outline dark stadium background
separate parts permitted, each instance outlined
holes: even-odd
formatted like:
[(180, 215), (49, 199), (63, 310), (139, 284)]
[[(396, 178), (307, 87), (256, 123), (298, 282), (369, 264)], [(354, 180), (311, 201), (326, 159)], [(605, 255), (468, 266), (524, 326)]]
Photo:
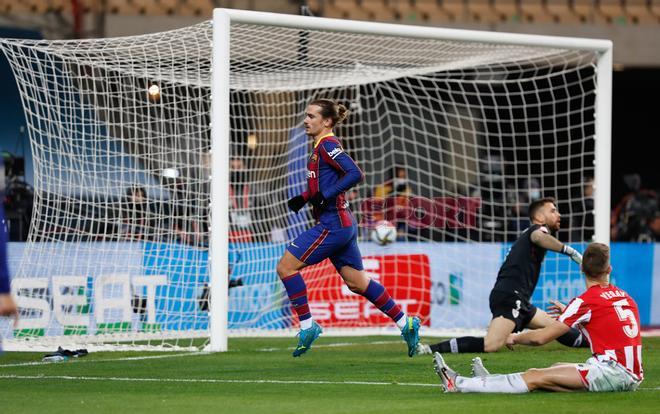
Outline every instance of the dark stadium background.
[[(640, 173), (643, 187), (660, 191), (660, 174), (658, 168), (660, 153), (656, 150), (660, 136), (660, 129), (658, 124), (660, 113), (660, 69), (636, 68), (627, 68), (613, 72), (612, 148), (612, 207), (626, 194), (627, 189), (623, 179), (624, 174)], [(32, 186), (33, 180), (31, 156), (27, 134), (21, 128), (25, 126), (25, 121), (19, 95), (9, 67), (4, 56), (0, 56), (0, 82), (2, 86), (2, 99), (0, 99), (0, 150), (9, 152), (18, 157), (24, 157), (26, 180)], [(38, 36), (37, 32), (18, 30), (0, 29), (0, 37), (17, 37), (34, 38)]]
[[(654, 149), (658, 136), (656, 123), (660, 110), (660, 63), (654, 42), (660, 29), (660, 17), (652, 18), (658, 10), (649, 6), (641, 16), (635, 17), (631, 14), (624, 18), (615, 15), (618, 9), (601, 7), (602, 1), (594, 1), (590, 16), (578, 22), (564, 15), (557, 16), (553, 23), (543, 22), (543, 16), (535, 16), (531, 21), (529, 16), (505, 15), (512, 10), (493, 1), (490, 6), (476, 7), (489, 2), (475, 2), (471, 10), (476, 14), (439, 24), (447, 27), (602, 38), (613, 38), (614, 45), (612, 136), (611, 209), (630, 191), (624, 180), (625, 175), (640, 174), (642, 188), (660, 191), (660, 176), (657, 172), (658, 151)], [(180, 6), (167, 6), (156, 0), (147, 8), (138, 5), (144, 1), (113, 2), (106, 14), (97, 19), (67, 20), (69, 11), (63, 12), (60, 20), (51, 20), (57, 11), (38, 5), (48, 3), (35, 0), (24, 0), (32, 5), (34, 22), (27, 24), (25, 19), (11, 20), (13, 2), (2, 0), (0, 16), (8, 18), (0, 21), (0, 37), (41, 38), (38, 29), (25, 29), (42, 25), (44, 35), (49, 38), (111, 36), (130, 34), (122, 31), (152, 32), (188, 25), (210, 16), (210, 10), (195, 9), (191, 4), (196, 2), (166, 2)], [(4, 56), (0, 55), (0, 81), (2, 85), (0, 100), (0, 148), (6, 158), (16, 158), (24, 162), (25, 183), (32, 186), (34, 181), (29, 141), (24, 128), (25, 120), (14, 80)], [(357, 1), (357, 14), (349, 10), (338, 16), (336, 10), (331, 10), (334, 1), (301, 1), (285, 0), (265, 2), (257, 0), (238, 2), (258, 10), (295, 13), (299, 3), (308, 3), (315, 13), (331, 17), (383, 20), (384, 13), (370, 9), (366, 3)], [(417, 24), (432, 24), (425, 15), (399, 14), (390, 15), (398, 22)], [(233, 1), (214, 0), (206, 3), (224, 7), (233, 7)], [(87, 8), (85, 16), (96, 13), (85, 0), (77, 2)], [(504, 13), (497, 16), (487, 15), (492, 9)], [(391, 5), (406, 2), (402, 0), (386, 2)], [(15, 167), (13, 173), (21, 173), (21, 168)], [(623, 11), (628, 2), (620, 2)]]

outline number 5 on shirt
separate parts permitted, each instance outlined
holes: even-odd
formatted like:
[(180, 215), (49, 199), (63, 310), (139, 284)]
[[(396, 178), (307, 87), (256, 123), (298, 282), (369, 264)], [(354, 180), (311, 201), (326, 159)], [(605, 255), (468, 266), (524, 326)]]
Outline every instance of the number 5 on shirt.
[(623, 299), (613, 303), (613, 305), (618, 316), (620, 321), (624, 322), (626, 321), (630, 322), (630, 325), (623, 326), (623, 330), (626, 335), (631, 338), (635, 338), (638, 334), (639, 330), (638, 323), (632, 310), (630, 309), (625, 309), (624, 306), (630, 307), (629, 303), (627, 299)]

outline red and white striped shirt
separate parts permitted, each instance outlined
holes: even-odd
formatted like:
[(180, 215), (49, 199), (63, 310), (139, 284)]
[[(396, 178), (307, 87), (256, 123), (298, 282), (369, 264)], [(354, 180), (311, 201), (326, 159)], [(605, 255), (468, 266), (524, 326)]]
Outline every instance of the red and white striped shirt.
[(636, 375), (641, 379), (643, 378), (642, 357), (642, 343), (640, 331), (638, 306), (635, 301), (624, 291), (611, 284), (605, 287), (597, 285), (591, 287), (585, 292), (571, 301), (560, 316), (558, 320), (566, 325), (580, 329), (590, 342), (593, 355), (600, 360), (614, 360)]

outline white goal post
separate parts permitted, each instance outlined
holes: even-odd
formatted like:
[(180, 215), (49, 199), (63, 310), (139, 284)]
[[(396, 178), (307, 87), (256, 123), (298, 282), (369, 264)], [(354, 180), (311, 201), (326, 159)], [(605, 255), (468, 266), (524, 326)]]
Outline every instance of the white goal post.
[[(223, 166), (229, 163), (227, 144), (230, 140), (229, 99), (231, 44), (231, 24), (242, 24), (292, 28), (307, 30), (364, 34), (391, 37), (500, 44), (567, 49), (590, 50), (598, 53), (597, 69), (596, 135), (594, 184), (596, 197), (594, 205), (600, 210), (594, 212), (597, 219), (593, 239), (609, 243), (609, 215), (611, 152), (611, 125), (612, 41), (602, 40), (461, 30), (320, 18), (224, 9), (215, 9), (213, 19), (214, 24), (213, 73), (211, 84), (212, 96), (217, 97), (213, 102), (213, 113), (212, 144), (214, 148), (220, 148), (227, 157), (223, 162), (214, 163), (214, 173), (223, 178), (213, 189), (215, 195), (225, 194), (226, 188), (220, 186), (229, 181), (224, 178), (227, 171)], [(211, 335), (210, 349), (214, 351), (226, 351), (226, 307), (222, 305), (211, 312)], [(224, 269), (227, 241), (226, 235), (227, 228), (223, 227), (211, 232), (212, 245), (223, 246), (212, 256)], [(212, 216), (225, 217), (228, 213), (228, 206), (224, 200), (212, 209)], [(227, 297), (226, 284), (215, 284), (212, 291), (215, 297)], [(342, 48), (327, 51), (342, 54)]]
[[(540, 195), (556, 197), (566, 220), (559, 238), (568, 243), (609, 242), (612, 51), (611, 41), (460, 30), (216, 9), (212, 21), (169, 32), (113, 39), (42, 41), (0, 39), (0, 47), (12, 66), (22, 98), (35, 165), (35, 203), (29, 240), (10, 257), (23, 325), (15, 330), (2, 320), (0, 330), (7, 349), (32, 349), (60, 344), (103, 344), (115, 349), (200, 349), (226, 352), (228, 335), (292, 333), (297, 323), (274, 268), (289, 239), (311, 224), (311, 216), (287, 212), (286, 200), (302, 187), (310, 143), (300, 129), (304, 106), (314, 98), (329, 97), (347, 103), (351, 114), (336, 132), (367, 177), (348, 198), (360, 224), (360, 244), (367, 272), (384, 283), (395, 299), (423, 318), (426, 332), (484, 328), (488, 320), (487, 295), (507, 246), (519, 233), (526, 203)], [(392, 325), (342, 287), (338, 277), (326, 263), (305, 272), (312, 310), (327, 331), (360, 332)], [(538, 301), (550, 294), (570, 295), (580, 275), (566, 258), (548, 254)], [(395, 222), (401, 240), (384, 248), (369, 241), (369, 229), (378, 218)]]

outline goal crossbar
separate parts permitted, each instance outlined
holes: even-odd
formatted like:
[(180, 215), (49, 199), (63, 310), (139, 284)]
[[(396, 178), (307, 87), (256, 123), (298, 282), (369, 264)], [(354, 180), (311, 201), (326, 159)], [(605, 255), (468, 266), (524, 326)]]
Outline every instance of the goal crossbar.
[[(361, 205), (396, 166), (407, 167), (419, 195), (429, 206), (495, 191), (523, 194), (537, 178), (567, 206), (586, 206), (580, 180), (594, 176), (594, 224), (582, 226), (570, 242), (609, 241), (611, 130), (612, 41), (604, 40), (489, 32), (342, 20), (216, 8), (212, 21), (168, 32), (111, 39), (41, 41), (0, 39), (0, 48), (10, 60), (22, 98), (35, 161), (35, 209), (25, 261), (16, 273), (27, 324), (8, 344), (21, 348), (23, 336), (40, 336), (47, 343), (70, 336), (72, 341), (133, 343), (137, 346), (182, 338), (210, 337), (208, 351), (225, 351), (230, 335), (290, 333), (297, 323), (276, 273), (273, 252), (281, 253), (294, 232), (312, 223), (306, 213), (293, 217), (284, 201), (302, 184), (309, 143), (301, 132), (300, 114), (310, 100), (325, 96), (349, 104), (352, 117), (337, 131), (367, 177), (351, 203), (363, 225)], [(410, 233), (388, 251), (370, 243), (366, 227), (360, 227), (360, 248), (371, 265), (385, 267), (388, 260), (405, 262), (391, 274), (410, 272), (409, 276), (391, 281), (401, 300), (411, 302), (427, 280), (442, 280), (454, 307), (445, 306), (434, 321), (458, 321), (432, 326), (429, 294), (423, 297), (427, 329), (460, 328), (461, 306), (484, 306), (477, 290), (495, 275), (500, 259), (492, 241), (504, 249), (518, 230), (492, 228), (493, 220), (525, 217), (496, 213), (509, 207), (510, 200), (492, 196), (490, 209), (478, 212), (482, 227), (474, 231), (444, 227)], [(269, 218), (252, 205), (245, 207), (252, 217), (226, 220), (237, 210), (229, 162), (241, 161), (256, 196), (267, 200)], [(346, 322), (346, 309), (324, 329), (377, 329), (390, 321)], [(120, 198), (142, 186), (155, 209), (138, 211)], [(229, 258), (238, 243), (229, 234), (248, 227), (256, 237), (242, 246), (243, 262), (239, 266)], [(319, 284), (309, 291), (328, 307), (337, 299), (336, 287)], [(551, 275), (555, 288), (568, 272), (564, 263), (553, 257)], [(465, 317), (465, 329), (481, 329), (481, 310)], [(489, 158), (500, 167), (501, 190), (494, 190)], [(228, 277), (245, 276), (246, 286), (229, 292)], [(454, 265), (451, 272), (416, 277), (425, 269), (446, 269), (448, 263)], [(149, 240), (133, 238), (132, 231), (141, 226), (150, 230)], [(461, 263), (481, 260), (490, 262), (475, 271)], [(471, 245), (455, 251), (453, 241), (478, 242)], [(120, 286), (122, 301), (113, 299), (110, 287)], [(12, 328), (0, 323), (0, 335), (7, 337)], [(188, 238), (193, 220), (200, 238)], [(352, 300), (351, 292), (339, 291), (340, 300)], [(146, 222), (136, 223), (137, 212), (148, 216)], [(94, 306), (107, 309), (107, 315), (97, 315)], [(90, 202), (89, 216), (78, 206)]]

